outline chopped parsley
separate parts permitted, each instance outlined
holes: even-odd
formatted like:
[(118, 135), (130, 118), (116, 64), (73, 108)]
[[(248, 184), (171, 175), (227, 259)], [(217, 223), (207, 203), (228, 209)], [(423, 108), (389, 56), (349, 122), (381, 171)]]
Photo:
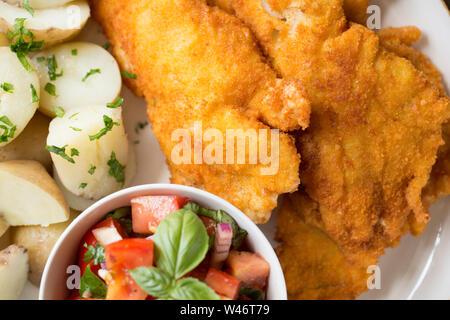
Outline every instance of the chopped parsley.
[(72, 49), (71, 53), (73, 57), (74, 56), (77, 56), (78, 52), (78, 50), (76, 49)]
[[(19, 60), (25, 69), (30, 72), (35, 70), (29, 62), (27, 58), (28, 53), (40, 50), (43, 47), (44, 43), (43, 41), (34, 41), (35, 38), (33, 33), (24, 26), (26, 18), (15, 18), (14, 31), (8, 30), (7, 34), (10, 41), (13, 41), (10, 46), (11, 51), (16, 53)], [(29, 43), (25, 38), (29, 39)]]
[(79, 187), (81, 189), (85, 189), (87, 187), (87, 183), (81, 183)]
[(82, 129), (70, 126), (71, 129), (75, 131), (80, 132), (82, 131)]
[(56, 90), (56, 89), (55, 85), (51, 83), (47, 83), (44, 89), (45, 89), (46, 92), (52, 96), (57, 97)]
[(116, 122), (115, 122), (109, 117), (105, 115), (103, 115), (103, 119), (105, 126), (104, 128), (100, 130), (97, 134), (90, 136), (89, 137), (90, 141), (97, 140), (99, 139), (113, 129), (114, 125), (119, 126), (120, 126), (120, 124)]
[(30, 86), (32, 94), (32, 103), (36, 103), (39, 102), (39, 95), (38, 97), (37, 92), (33, 84), (30, 84)]
[(14, 92), (14, 88), (13, 84), (5, 82), (1, 84), (0, 83), (0, 88), (3, 89), (4, 92), (8, 93), (12, 93)]
[(78, 115), (80, 113), (78, 112), (73, 114), (68, 118), (71, 119)]
[(97, 166), (91, 165), (90, 169), (88, 171), (89, 174), (92, 175), (95, 173), (96, 167)]
[(131, 209), (129, 206), (127, 207), (123, 207), (116, 209), (112, 212), (108, 213), (105, 218), (105, 219), (110, 218), (117, 220), (120, 224), (126, 228), (127, 232), (131, 233), (132, 231)]
[(126, 71), (121, 71), (121, 73), (124, 78), (135, 79), (138, 77), (134, 74), (130, 72)]
[(115, 178), (115, 180), (119, 183), (124, 183), (125, 179), (125, 175), (124, 171), (125, 167), (121, 165), (117, 159), (116, 158), (115, 152), (112, 152), (111, 155), (110, 160), (106, 164), (110, 167), (109, 174), (110, 175)]
[(61, 118), (65, 115), (65, 111), (62, 107), (58, 106), (57, 106), (53, 108), (53, 110), (55, 114), (57, 117)]
[(103, 46), (103, 47), (105, 50), (109, 50), (109, 49), (111, 45), (109, 41), (107, 41)]
[(0, 119), (0, 129), (2, 132), (0, 136), (0, 143), (4, 142), (8, 142), (8, 140), (14, 138), (14, 135), (17, 128), (10, 120), (7, 116), (1, 116)]
[(71, 157), (75, 156), (79, 156), (79, 151), (77, 149), (73, 148), (71, 150)]
[(61, 77), (63, 75), (63, 71), (61, 70), (60, 74), (56, 71), (58, 67), (57, 61), (56, 60), (55, 55), (52, 55), (46, 58), (46, 63), (48, 70), (49, 79), (52, 81), (56, 80), (57, 77)]
[(38, 57), (36, 58), (37, 62), (42, 62), (46, 61), (46, 58), (43, 56)]
[(105, 250), (103, 246), (98, 243), (97, 243), (95, 247), (91, 245), (88, 246), (85, 242), (84, 247), (88, 249), (87, 250), (84, 255), (83, 260), (84, 262), (88, 262), (92, 260), (94, 265), (98, 265), (103, 262), (105, 261)]
[(124, 100), (122, 97), (118, 97), (114, 102), (110, 103), (107, 104), (107, 107), (110, 108), (117, 108), (121, 106)]
[[(62, 147), (50, 146), (46, 146), (46, 150), (59, 156), (71, 163), (75, 163), (74, 159), (72, 158), (74, 155), (72, 153), (72, 157), (70, 155), (69, 157), (66, 153), (66, 149), (67, 145), (66, 145)], [(74, 150), (76, 149), (72, 149), (72, 151)]]
[(85, 82), (88, 78), (89, 77), (94, 74), (98, 74), (96, 73), (100, 74), (101, 72), (101, 70), (99, 69), (92, 69), (83, 77), (82, 81)]
[(22, 5), (22, 7), (26, 9), (31, 15), (32, 16), (34, 16), (34, 12), (35, 13), (32, 7), (30, 6), (29, 1), (30, 0), (23, 0)]

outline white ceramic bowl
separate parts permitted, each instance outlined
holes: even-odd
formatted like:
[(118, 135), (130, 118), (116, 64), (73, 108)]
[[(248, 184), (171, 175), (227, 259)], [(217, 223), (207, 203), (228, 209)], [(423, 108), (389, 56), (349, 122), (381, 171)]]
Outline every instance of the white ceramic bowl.
[(261, 254), (269, 263), (271, 268), (267, 292), (267, 300), (286, 300), (287, 296), (284, 276), (277, 257), (271, 245), (259, 228), (242, 212), (226, 201), (214, 195), (199, 189), (179, 185), (167, 184), (152, 184), (132, 187), (115, 193), (100, 200), (87, 209), (74, 220), (65, 231), (55, 245), (50, 255), (43, 273), (39, 294), (39, 300), (61, 300), (67, 298), (69, 294), (66, 284), (67, 277), (66, 270), (68, 266), (76, 264), (78, 249), (83, 235), (109, 212), (117, 208), (129, 205), (132, 197), (143, 195), (177, 195), (186, 197), (201, 205), (214, 210), (222, 209), (229, 213), (243, 229), (247, 230), (248, 234), (247, 240), (249, 248), (253, 251)]

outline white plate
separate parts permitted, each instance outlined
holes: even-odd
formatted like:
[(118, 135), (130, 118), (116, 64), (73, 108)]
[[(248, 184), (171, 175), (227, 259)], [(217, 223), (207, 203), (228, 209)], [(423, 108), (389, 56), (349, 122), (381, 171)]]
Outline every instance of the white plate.
[[(404, 238), (400, 246), (393, 249), (388, 249), (386, 254), (380, 259), (381, 279), (381, 289), (365, 293), (359, 298), (364, 299), (450, 299), (450, 218), (448, 214), (450, 207), (450, 198), (439, 201), (431, 208), (432, 220), (423, 235), (417, 239), (409, 235)], [(448, 92), (450, 77), (450, 65), (447, 60), (450, 55), (450, 20), (448, 12), (440, 0), (379, 0), (371, 2), (381, 7), (382, 27), (393, 26), (415, 25), (423, 30), (424, 35), (417, 47), (430, 57), (442, 72), (447, 85)], [(165, 159), (151, 130), (142, 130), (137, 134), (135, 130), (137, 123), (147, 121), (144, 100), (137, 98), (125, 87), (122, 94), (125, 100), (124, 114), (127, 131), (132, 141), (140, 141), (135, 146), (137, 157), (137, 175), (133, 182), (133, 186), (148, 183), (169, 183), (169, 172), (165, 163)], [(91, 20), (81, 34), (79, 40), (90, 41), (102, 45), (107, 41), (101, 33), (101, 28)], [(37, 288), (28, 283), (22, 296), (23, 299), (37, 299), (38, 293)], [(271, 240), (275, 229), (275, 219), (272, 220), (261, 228)]]

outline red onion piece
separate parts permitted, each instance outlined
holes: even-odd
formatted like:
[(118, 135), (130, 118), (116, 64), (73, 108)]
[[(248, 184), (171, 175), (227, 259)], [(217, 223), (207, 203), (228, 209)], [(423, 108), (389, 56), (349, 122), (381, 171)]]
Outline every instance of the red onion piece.
[(224, 261), (227, 259), (231, 247), (233, 234), (232, 229), (230, 224), (226, 223), (220, 223), (216, 226), (215, 241), (214, 246), (212, 251), (211, 262), (212, 267), (217, 269), (221, 269)]

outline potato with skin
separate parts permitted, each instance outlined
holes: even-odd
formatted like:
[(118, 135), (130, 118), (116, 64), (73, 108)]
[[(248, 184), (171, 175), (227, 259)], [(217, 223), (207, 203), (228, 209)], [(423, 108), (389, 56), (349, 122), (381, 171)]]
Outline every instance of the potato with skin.
[(6, 35), (0, 32), (0, 46), (9, 46), (9, 42)]
[(34, 285), (39, 286), (43, 271), (51, 250), (60, 236), (73, 220), (78, 216), (79, 212), (72, 210), (71, 211), (69, 220), (61, 223), (51, 225), (47, 227), (35, 226), (31, 226), (15, 227), (11, 228), (11, 242), (20, 245), (28, 249), (30, 270), (29, 279)]
[(125, 176), (126, 172), (125, 168), (130, 164), (130, 148), (123, 123), (121, 108), (111, 109), (101, 105), (99, 106), (86, 106), (75, 109), (61, 118), (54, 118), (51, 123), (47, 143), (49, 149), (54, 149), (51, 156), (58, 175), (63, 185), (72, 193), (87, 199), (96, 200), (121, 189), (126, 181)]
[(0, 237), (1, 237), (6, 233), (9, 228), (9, 224), (6, 221), (1, 215), (0, 213)]
[[(36, 9), (44, 9), (56, 7), (61, 6), (69, 2), (74, 1), (72, 0), (29, 0), (29, 4), (31, 8)], [(23, 1), (24, 0), (6, 0), (7, 3), (14, 5), (18, 7), (22, 7)]]
[(42, 165), (38, 161), (19, 160), (0, 162), (0, 211), (7, 222), (10, 226), (31, 225), (48, 225), (65, 221), (69, 218), (69, 208), (65, 199), (61, 191)]
[[(72, 109), (83, 106), (100, 105), (106, 105), (108, 103), (114, 102), (120, 93), (122, 83), (120, 70), (116, 61), (109, 52), (100, 46), (91, 43), (81, 42), (72, 42), (63, 44), (41, 52), (34, 56), (33, 61), (40, 78), (41, 88), (41, 99), (39, 108), (44, 114), (55, 117), (55, 105), (64, 109), (66, 113), (72, 112)], [(57, 75), (50, 80), (47, 58), (54, 58), (57, 65), (55, 72)], [(45, 88), (48, 83), (54, 84), (56, 91), (56, 96), (49, 93)]]
[(7, 247), (11, 244), (11, 228), (8, 228), (4, 234), (0, 236), (0, 250), (2, 250)]
[(26, 248), (16, 245), (12, 245), (0, 252), (0, 300), (15, 300), (19, 298), (25, 286), (27, 279), (29, 268), (28, 260), (29, 260)]
[(25, 8), (19, 7), (0, 0), (0, 30), (14, 30), (14, 26), (16, 18), (26, 18), (25, 27), (31, 31), (35, 37), (35, 41), (44, 41), (44, 46), (48, 47), (64, 41), (68, 41), (74, 37), (80, 32), (90, 16), (90, 9), (86, 0), (77, 0), (55, 8), (43, 9), (35, 9), (33, 17)]
[(0, 72), (0, 148), (10, 143), (19, 136), (35, 113), (38, 107), (38, 103), (33, 100), (31, 85), (34, 86), (38, 96), (40, 88), (38, 76), (35, 71), (31, 72), (26, 71), (14, 53), (7, 47), (0, 47), (0, 59), (1, 63)]
[(35, 160), (39, 162), (50, 172), (52, 168), (52, 161), (49, 153), (45, 151), (46, 141), (48, 134), (48, 129), (51, 119), (48, 117), (43, 115), (39, 112), (36, 112), (34, 116), (17, 139), (16, 139), (4, 147), (0, 147), (0, 162), (12, 160)]

